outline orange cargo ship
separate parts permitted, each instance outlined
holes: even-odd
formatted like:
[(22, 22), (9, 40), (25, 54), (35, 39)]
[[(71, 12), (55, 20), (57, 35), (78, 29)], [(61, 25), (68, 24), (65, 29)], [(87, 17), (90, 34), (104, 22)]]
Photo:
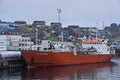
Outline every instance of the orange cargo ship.
[(107, 40), (84, 40), (83, 39), (82, 44), (81, 46), (77, 46), (70, 42), (53, 42), (49, 40), (43, 40), (41, 45), (37, 45), (30, 47), (33, 49), (31, 50), (22, 50), (21, 52), (23, 56), (28, 64), (28, 66), (33, 67), (46, 67), (55, 66), (70, 65), (79, 64), (92, 63), (103, 62), (107, 62), (111, 60), (115, 55), (115, 51), (112, 47), (108, 46), (107, 45)]

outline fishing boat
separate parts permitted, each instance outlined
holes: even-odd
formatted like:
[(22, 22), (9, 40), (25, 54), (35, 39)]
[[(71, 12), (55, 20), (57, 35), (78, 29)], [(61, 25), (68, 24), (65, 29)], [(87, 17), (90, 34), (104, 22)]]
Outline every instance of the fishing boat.
[(85, 39), (87, 40), (82, 40), (82, 45), (78, 46), (74, 45), (74, 43), (70, 42), (57, 42), (49, 40), (42, 40), (41, 45), (35, 45), (31, 47), (31, 50), (21, 50), (21, 52), (24, 58), (27, 63), (29, 68), (44, 67), (58, 66), (69, 65), (83, 64), (92, 63), (107, 62), (111, 60), (115, 55), (115, 49), (110, 46), (107, 45), (107, 39)]

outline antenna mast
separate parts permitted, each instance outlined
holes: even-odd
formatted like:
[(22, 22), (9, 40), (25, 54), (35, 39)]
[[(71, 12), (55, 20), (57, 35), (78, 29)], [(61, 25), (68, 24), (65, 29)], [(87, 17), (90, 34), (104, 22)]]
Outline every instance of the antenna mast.
[(61, 9), (57, 9), (58, 17), (58, 21), (60, 24), (61, 20)]
[(104, 20), (103, 22), (103, 30), (104, 28)]
[[(61, 9), (57, 9), (58, 17), (58, 22), (61, 23)], [(63, 34), (64, 35), (62, 30), (61, 34), (62, 38), (62, 43), (64, 40)]]
[(98, 39), (97, 35), (98, 37), (97, 30), (97, 21), (96, 24), (96, 40)]

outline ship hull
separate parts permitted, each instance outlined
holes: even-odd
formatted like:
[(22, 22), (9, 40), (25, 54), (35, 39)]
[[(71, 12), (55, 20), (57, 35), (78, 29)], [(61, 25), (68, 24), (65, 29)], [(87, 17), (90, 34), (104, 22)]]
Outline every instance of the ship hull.
[(75, 55), (71, 52), (49, 52), (35, 51), (31, 50), (31, 51), (22, 50), (21, 52), (27, 63), (30, 67), (46, 67), (55, 66), (70, 65), (82, 64), (91, 63), (106, 62), (110, 61), (115, 55), (116, 54), (85, 54)]

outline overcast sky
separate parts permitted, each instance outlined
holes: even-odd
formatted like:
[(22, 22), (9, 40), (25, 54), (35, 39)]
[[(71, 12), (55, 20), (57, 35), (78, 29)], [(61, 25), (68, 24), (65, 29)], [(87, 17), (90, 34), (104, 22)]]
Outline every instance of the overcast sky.
[(103, 27), (103, 20), (105, 26), (109, 26), (112, 23), (120, 23), (120, 0), (0, 0), (0, 19), (3, 21), (8, 21), (12, 22), (17, 21), (21, 21), (21, 20), (25, 21), (30, 24), (32, 24), (33, 21), (37, 20), (41, 20), (46, 21), (47, 26), (48, 25), (52, 22), (57, 22), (58, 20), (57, 12), (57, 8), (61, 8), (62, 12), (61, 13), (61, 21), (63, 25), (63, 26), (74, 25), (78, 25), (82, 27), (90, 27), (98, 26), (98, 28), (102, 29)]

